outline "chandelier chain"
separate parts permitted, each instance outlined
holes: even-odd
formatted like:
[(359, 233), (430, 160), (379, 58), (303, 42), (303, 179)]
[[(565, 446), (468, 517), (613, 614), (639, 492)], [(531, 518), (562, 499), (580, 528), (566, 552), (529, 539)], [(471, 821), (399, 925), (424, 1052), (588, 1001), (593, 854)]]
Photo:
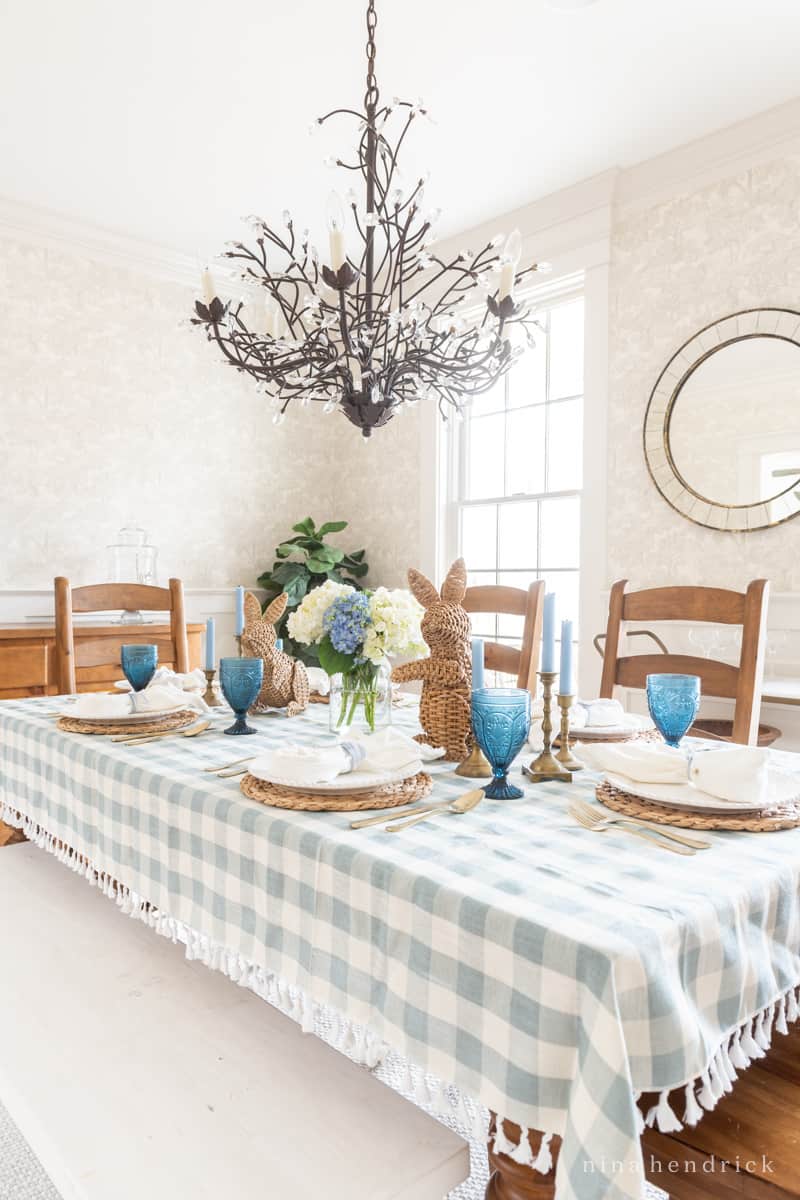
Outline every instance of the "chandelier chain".
[(366, 45), (367, 63), (366, 88), (364, 100), (366, 112), (369, 114), (377, 108), (379, 99), (379, 93), (375, 69), (376, 48), (375, 35), (377, 23), (377, 15), (374, 0), (369, 0), (366, 15), (367, 39)]

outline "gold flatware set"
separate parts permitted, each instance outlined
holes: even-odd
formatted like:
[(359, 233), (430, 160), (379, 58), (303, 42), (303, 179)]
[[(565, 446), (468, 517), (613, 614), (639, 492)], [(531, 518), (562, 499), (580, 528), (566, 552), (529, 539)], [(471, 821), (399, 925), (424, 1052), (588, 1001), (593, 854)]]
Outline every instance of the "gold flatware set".
[(664, 850), (692, 857), (697, 851), (711, 848), (710, 842), (676, 833), (672, 830), (667, 830), (664, 826), (647, 824), (606, 810), (601, 811), (580, 800), (573, 800), (568, 807), (569, 814), (582, 826), (591, 831), (601, 833), (610, 832), (616, 824), (623, 831), (639, 837)]
[(421, 807), (417, 806), (406, 809), (400, 813), (394, 812), (388, 817), (386, 811), (379, 815), (351, 822), (350, 829), (360, 829), (391, 822), (385, 825), (385, 832), (397, 832), (435, 815), (448, 813), (462, 814), (476, 807), (484, 797), (483, 789), (474, 789), (453, 800)]

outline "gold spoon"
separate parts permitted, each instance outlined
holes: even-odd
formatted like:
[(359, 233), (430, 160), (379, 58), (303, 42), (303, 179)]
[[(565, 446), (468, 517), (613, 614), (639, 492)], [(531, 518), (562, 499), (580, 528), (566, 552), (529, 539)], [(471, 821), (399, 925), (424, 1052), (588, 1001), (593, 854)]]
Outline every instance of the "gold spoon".
[(393, 832), (400, 831), (420, 822), (439, 812), (461, 814), (469, 811), (478, 805), (484, 798), (484, 789), (476, 789), (468, 792), (450, 802), (441, 810), (436, 809), (427, 811), (411, 818), (389, 824), (385, 827), (387, 832)]
[(111, 741), (128, 745), (139, 745), (169, 737), (177, 736), (184, 737), (195, 737), (209, 729), (211, 725), (211, 721), (204, 721), (184, 730), (174, 730), (153, 734), (128, 734), (112, 736)]
[(242, 763), (246, 763), (251, 761), (258, 755), (252, 755), (220, 765), (203, 767), (204, 772), (209, 772), (216, 773), (226, 771), (230, 768), (238, 766)]

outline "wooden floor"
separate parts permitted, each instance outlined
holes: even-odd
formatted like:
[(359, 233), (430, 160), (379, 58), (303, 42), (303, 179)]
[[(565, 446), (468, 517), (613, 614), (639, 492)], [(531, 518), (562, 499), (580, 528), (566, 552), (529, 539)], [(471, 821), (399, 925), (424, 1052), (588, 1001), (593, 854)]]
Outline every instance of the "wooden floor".
[[(698, 1125), (668, 1136), (649, 1130), (643, 1139), (648, 1180), (668, 1191), (672, 1200), (798, 1200), (800, 1196), (800, 1029), (796, 1025), (788, 1036), (775, 1034), (769, 1055), (741, 1073), (733, 1089)], [(673, 1092), (674, 1112), (682, 1116), (683, 1092)], [(678, 1163), (680, 1170), (670, 1169), (669, 1163)]]

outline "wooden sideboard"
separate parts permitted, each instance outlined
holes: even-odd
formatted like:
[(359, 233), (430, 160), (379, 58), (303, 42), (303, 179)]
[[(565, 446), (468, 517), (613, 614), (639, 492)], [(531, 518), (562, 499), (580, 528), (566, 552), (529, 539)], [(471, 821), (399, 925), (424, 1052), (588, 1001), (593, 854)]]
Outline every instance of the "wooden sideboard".
[[(76, 669), (78, 692), (109, 691), (115, 681), (123, 677), (119, 661), (119, 649), (122, 644), (149, 643), (158, 645), (159, 665), (174, 666), (169, 624), (146, 623), (133, 625), (109, 624), (74, 624), (76, 659), (83, 664)], [(55, 630), (53, 626), (21, 623), (0, 626), (0, 699), (42, 695), (54, 695), (58, 693), (55, 659)], [(190, 665), (192, 669), (201, 665), (203, 624), (187, 624)]]

